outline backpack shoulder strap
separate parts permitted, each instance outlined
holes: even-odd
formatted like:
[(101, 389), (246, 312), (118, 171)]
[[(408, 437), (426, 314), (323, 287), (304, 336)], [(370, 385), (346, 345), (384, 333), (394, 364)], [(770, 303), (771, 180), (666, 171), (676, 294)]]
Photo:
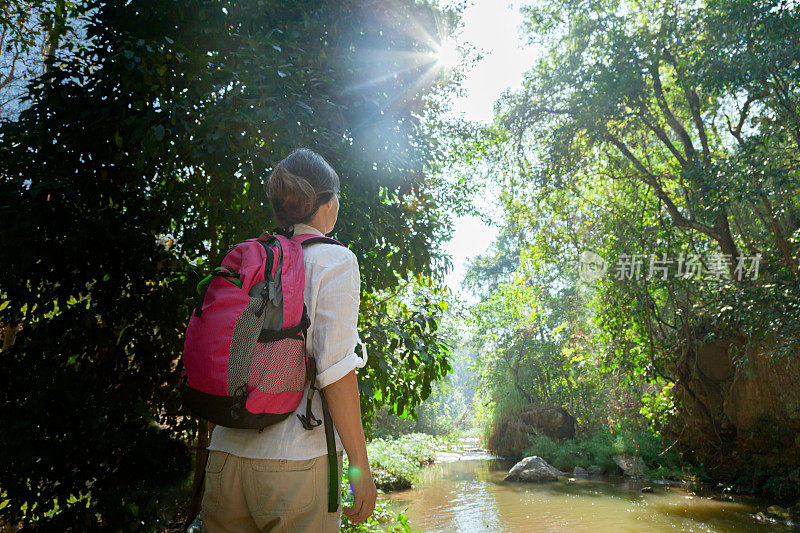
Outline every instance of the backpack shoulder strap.
[[(310, 424), (308, 420), (312, 390), (319, 390), (322, 406), (329, 472), (328, 481), (328, 512), (336, 512), (339, 508), (339, 487), (340, 479), (338, 469), (338, 462), (333, 425), (327, 401), (323, 390), (315, 388), (315, 377), (312, 377), (309, 395), (309, 403), (306, 412), (306, 420), (297, 415), (303, 423), (305, 429), (313, 429), (316, 425)], [(316, 243), (327, 243), (345, 247), (342, 243), (332, 238), (310, 234), (293, 235), (292, 240), (303, 246)]]
[(260, 236), (255, 239), (259, 242), (266, 243), (270, 243), (274, 240), (276, 239), (275, 235), (268, 232), (263, 232)]
[(317, 243), (325, 243), (343, 246), (345, 245), (340, 242), (332, 238), (311, 234), (304, 234), (300, 235), (295, 235), (292, 239), (299, 243), (303, 246), (310, 244)]

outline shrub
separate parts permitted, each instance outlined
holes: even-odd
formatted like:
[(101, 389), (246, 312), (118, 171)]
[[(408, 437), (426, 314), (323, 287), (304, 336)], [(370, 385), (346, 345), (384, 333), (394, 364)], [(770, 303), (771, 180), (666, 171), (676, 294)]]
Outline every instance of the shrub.
[(546, 436), (542, 435), (533, 438), (530, 445), (523, 452), (524, 456), (538, 455), (552, 465), (564, 471), (570, 471), (576, 466), (587, 467), (591, 465), (600, 465), (610, 472), (618, 471), (618, 467), (612, 458), (616, 455), (639, 456), (648, 468), (647, 474), (656, 477), (675, 477), (679, 462), (678, 455), (663, 438), (647, 430), (637, 429), (624, 429), (613, 432), (606, 427), (593, 435), (580, 439), (572, 439), (555, 442)]
[(377, 487), (385, 491), (401, 490), (410, 488), (415, 477), (421, 466), (432, 463), (435, 459), (436, 450), (448, 448), (452, 444), (451, 439), (416, 433), (402, 436), (396, 439), (376, 439), (370, 442), (367, 447), (373, 476)]
[(587, 458), (582, 446), (582, 443), (575, 439), (570, 439), (557, 442), (544, 435), (539, 435), (534, 438), (530, 447), (525, 450), (523, 454), (525, 456), (537, 455), (553, 466), (563, 471), (570, 471), (576, 466), (586, 467), (592, 464)]

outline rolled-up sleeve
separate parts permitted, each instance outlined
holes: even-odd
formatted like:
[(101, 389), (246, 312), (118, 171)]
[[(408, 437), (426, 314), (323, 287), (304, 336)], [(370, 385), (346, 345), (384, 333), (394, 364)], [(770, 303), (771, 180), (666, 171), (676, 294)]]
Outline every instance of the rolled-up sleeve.
[(317, 387), (324, 387), (341, 379), (355, 368), (361, 359), (354, 353), (358, 337), (357, 326), (360, 292), (360, 276), (358, 263), (354, 254), (348, 250), (339, 261), (321, 270), (319, 277), (314, 314), (312, 318), (312, 352), (316, 360), (317, 370)]

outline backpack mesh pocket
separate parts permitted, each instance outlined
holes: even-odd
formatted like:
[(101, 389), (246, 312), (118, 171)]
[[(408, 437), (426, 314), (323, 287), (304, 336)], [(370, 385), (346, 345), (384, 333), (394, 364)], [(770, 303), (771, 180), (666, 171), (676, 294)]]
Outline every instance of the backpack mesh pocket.
[(254, 351), (250, 368), (249, 385), (262, 392), (268, 394), (275, 394), (286, 391), (302, 391), (306, 383), (306, 374), (304, 344), (303, 339), (298, 337), (289, 337), (264, 343), (257, 343)]
[(251, 365), (250, 355), (254, 349), (262, 326), (263, 318), (257, 314), (257, 310), (263, 305), (263, 299), (259, 297), (251, 297), (247, 305), (237, 320), (232, 334), (228, 366), (227, 375), (227, 385), (229, 395), (234, 396), (237, 390), (245, 384), (248, 377), (248, 372)]

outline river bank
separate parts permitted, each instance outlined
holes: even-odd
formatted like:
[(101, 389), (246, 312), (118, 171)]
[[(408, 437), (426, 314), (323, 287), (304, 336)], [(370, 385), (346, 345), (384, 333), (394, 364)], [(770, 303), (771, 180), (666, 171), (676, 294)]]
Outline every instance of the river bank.
[(789, 525), (759, 521), (758, 516), (764, 505), (756, 499), (741, 497), (722, 498), (695, 494), (678, 487), (656, 486), (651, 494), (640, 492), (650, 482), (629, 480), (622, 478), (587, 478), (570, 481), (565, 476), (552, 483), (515, 483), (502, 481), (513, 462), (491, 459), (454, 461), (434, 464), (423, 469), (417, 484), (413, 489), (391, 493), (382, 497), (392, 502), (392, 509), (404, 512), (411, 528), (428, 533), (450, 531), (473, 532), (556, 531), (612, 533), (666, 531), (743, 532), (792, 531)]
[[(674, 529), (685, 531), (756, 532), (793, 530), (791, 524), (768, 512), (769, 503), (753, 497), (733, 495), (712, 486), (691, 480), (683, 481), (645, 478), (633, 479), (622, 476), (559, 476), (558, 481), (547, 483), (516, 483), (503, 480), (515, 461), (495, 457), (485, 451), (477, 438), (464, 438), (456, 442), (449, 440), (431, 456), (429, 448), (422, 456), (409, 488), (386, 491), (379, 498), (380, 518), (362, 531), (380, 529), (398, 531), (494, 531), (498, 532), (528, 530), (545, 531), (646, 531)], [(394, 455), (403, 455), (399, 439), (380, 444), (394, 449)], [(436, 441), (416, 435), (415, 442), (430, 445)]]
[[(373, 439), (367, 444), (367, 448), (372, 474), (379, 492), (379, 498), (373, 515), (366, 523), (355, 525), (342, 517), (342, 532), (371, 531), (411, 532), (407, 519), (401, 509), (396, 509), (384, 496), (389, 493), (411, 489), (424, 467), (435, 463), (443, 459), (442, 453), (453, 453), (444, 450), (457, 450), (460, 436), (456, 434), (448, 436), (436, 436), (420, 433), (412, 433), (389, 439)], [(342, 479), (342, 498), (347, 498), (348, 483), (346, 475), (348, 464), (345, 456), (344, 469), (345, 474)]]

